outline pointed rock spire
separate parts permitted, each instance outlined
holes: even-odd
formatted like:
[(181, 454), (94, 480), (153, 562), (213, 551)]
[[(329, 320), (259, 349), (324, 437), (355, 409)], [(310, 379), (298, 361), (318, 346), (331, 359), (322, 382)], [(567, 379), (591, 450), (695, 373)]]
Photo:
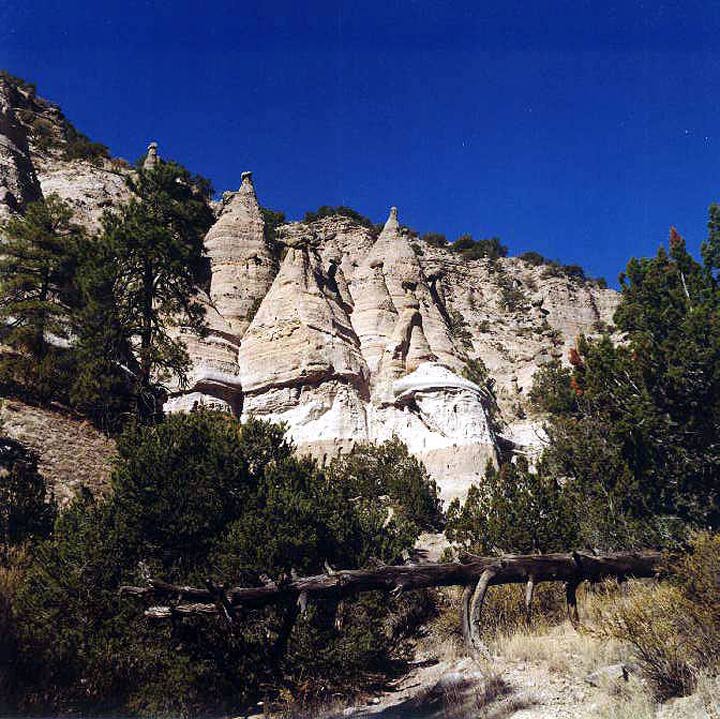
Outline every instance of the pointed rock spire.
[(143, 163), (143, 168), (146, 170), (152, 169), (157, 166), (159, 162), (158, 149), (158, 143), (154, 141), (148, 144), (147, 153), (145, 159)]
[(242, 337), (261, 301), (270, 287), (277, 271), (277, 260), (265, 235), (265, 225), (252, 182), (252, 172), (243, 172), (239, 191), (226, 194), (222, 211), (218, 219), (206, 236), (205, 245), (211, 261), (212, 275), (210, 293), (213, 303), (235, 332)]
[(360, 384), (367, 371), (356, 337), (346, 311), (339, 300), (323, 291), (328, 281), (316, 249), (306, 244), (289, 247), (276, 279), (261, 304), (250, 326), (245, 333), (240, 347), (239, 362), (244, 391), (250, 395), (274, 387), (287, 387), (294, 382), (299, 386), (335, 378), (342, 378), (356, 384)]
[(390, 213), (386, 222), (383, 229), (383, 232), (388, 231), (397, 232), (400, 226), (398, 219), (398, 209), (395, 205), (390, 208)]

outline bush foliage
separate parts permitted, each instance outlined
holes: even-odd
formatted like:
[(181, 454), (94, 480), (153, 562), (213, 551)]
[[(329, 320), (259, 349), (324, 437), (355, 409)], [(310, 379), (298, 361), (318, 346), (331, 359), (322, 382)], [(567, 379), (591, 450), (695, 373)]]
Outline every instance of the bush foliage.
[(465, 234), (460, 237), (454, 242), (450, 246), (451, 251), (455, 252), (467, 259), (476, 259), (487, 258), (492, 260), (507, 256), (508, 252), (508, 248), (500, 242), (499, 238), (495, 237), (474, 240), (470, 234)]
[(244, 612), (231, 632), (219, 618), (187, 618), (160, 626), (145, 621), (140, 604), (118, 595), (120, 585), (142, 583), (148, 574), (183, 583), (202, 584), (208, 577), (221, 584), (261, 585), (261, 574), (280, 582), (294, 570), (302, 574), (322, 573), (326, 564), (351, 569), (374, 561), (393, 562), (412, 547), (421, 527), (438, 520), (435, 490), (422, 469), (396, 441), (375, 450), (360, 448), (325, 475), (308, 459), (296, 459), (280, 428), (251, 420), (242, 425), (223, 413), (201, 412), (171, 417), (157, 427), (132, 427), (121, 438), (111, 497), (103, 502), (82, 494), (58, 517), (52, 537), (36, 545), (15, 600), (15, 628), (19, 657), (13, 675), (20, 707), (62, 710), (103, 707), (146, 713), (191, 713), (236, 710), (258, 695), (261, 687), (275, 695), (351, 690), (363, 677), (387, 669), (404, 635), (395, 618), (409, 611), (406, 602), (373, 595), (313, 607), (296, 624), (286, 645), (278, 642), (285, 615), (284, 606)]
[(302, 220), (307, 223), (313, 222), (326, 217), (341, 216), (351, 219), (363, 226), (373, 229), (375, 226), (372, 220), (353, 209), (345, 206), (331, 206), (323, 205), (315, 211), (307, 211)]
[(700, 533), (693, 537), (688, 554), (669, 558), (666, 583), (650, 586), (636, 582), (627, 596), (605, 607), (600, 613), (600, 630), (606, 636), (620, 639), (632, 646), (645, 676), (652, 688), (657, 699), (663, 700), (673, 696), (690, 694), (694, 689), (703, 671), (715, 675), (720, 669), (720, 595), (717, 584), (720, 573), (720, 534)]

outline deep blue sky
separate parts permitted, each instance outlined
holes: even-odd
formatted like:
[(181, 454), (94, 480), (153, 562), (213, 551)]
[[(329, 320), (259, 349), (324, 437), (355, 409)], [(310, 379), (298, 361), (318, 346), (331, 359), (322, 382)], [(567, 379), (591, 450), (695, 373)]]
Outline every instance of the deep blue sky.
[(614, 283), (628, 256), (652, 253), (674, 223), (695, 250), (705, 235), (706, 205), (720, 197), (720, 3), (710, 1), (634, 2), (509, 0), (464, 2), (416, 1), (255, 2), (26, 0), (0, 3), (0, 66), (37, 83), (41, 94), (61, 104), (67, 116), (86, 134), (109, 145), (113, 154), (135, 160), (150, 140), (158, 139), (162, 153), (211, 178), (217, 191), (237, 188), (241, 171), (252, 168), (261, 202), (295, 217), (322, 204), (347, 204), (378, 221), (397, 203), (403, 222), (421, 231), (442, 231), (452, 238), (465, 231), (478, 236), (499, 235), (516, 253), (530, 248), (567, 262), (577, 262)]

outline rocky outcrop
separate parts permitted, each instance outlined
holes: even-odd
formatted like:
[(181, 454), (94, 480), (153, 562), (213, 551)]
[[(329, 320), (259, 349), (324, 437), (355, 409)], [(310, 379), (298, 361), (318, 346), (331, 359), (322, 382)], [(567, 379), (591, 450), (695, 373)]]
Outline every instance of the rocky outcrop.
[(211, 262), (212, 274), (210, 296), (215, 306), (238, 337), (242, 337), (271, 285), (277, 270), (277, 260), (270, 243), (265, 236), (265, 223), (256, 196), (250, 172), (244, 172), (239, 190), (225, 195), (218, 220), (208, 233), (205, 244)]
[[(464, 496), (470, 484), (481, 479), (488, 461), (497, 461), (500, 441), (504, 449), (521, 446), (532, 456), (544, 439), (539, 423), (525, 418), (527, 389), (538, 366), (554, 357), (563, 357), (579, 332), (591, 333), (610, 320), (616, 293), (562, 278), (546, 278), (516, 259), (466, 261), (446, 249), (423, 246), (399, 222), (395, 207), (379, 234), (347, 218), (335, 217), (280, 227), (273, 247), (265, 237), (264, 223), (248, 173), (239, 192), (225, 197), (219, 216), (206, 241), (213, 268), (210, 303), (224, 324), (223, 372), (214, 367), (215, 386), (202, 378), (208, 363), (207, 340), (187, 339), (198, 372), (185, 393), (179, 392), (172, 398), (171, 409), (186, 409), (197, 403), (219, 405), (248, 417), (252, 415), (285, 424), (298, 449), (324, 461), (362, 441), (382, 441), (396, 435), (420, 458), (437, 480), (444, 500)], [(481, 359), (496, 382), (501, 415), (492, 419), (489, 391), (463, 376), (472, 358)], [(228, 372), (237, 346), (237, 375)], [(502, 436), (495, 436), (495, 425), (504, 424)], [(277, 272), (274, 263), (277, 255), (284, 256)]]
[(103, 496), (110, 491), (110, 479), (116, 454), (115, 443), (88, 422), (70, 413), (26, 404), (17, 399), (3, 401), (0, 407), (0, 419), (4, 433), (20, 442), (38, 455), (38, 466), (59, 504), (63, 506), (70, 502), (81, 488), (88, 488), (97, 496)]
[(8, 217), (11, 213), (19, 211), (28, 203), (41, 198), (41, 189), (31, 160), (27, 132), (17, 118), (15, 107), (18, 103), (17, 96), (21, 91), (0, 74), (0, 221)]
[(431, 474), (439, 480), (443, 499), (450, 500), (457, 496), (464, 496), (470, 484), (479, 480), (483, 475), (488, 461), (495, 463), (497, 459), (497, 448), (494, 434), (491, 428), (486, 395), (481, 387), (455, 373), (437, 362), (424, 362), (415, 370), (393, 383), (392, 390), (394, 401), (392, 406), (376, 408), (371, 416), (371, 434), (374, 439), (382, 441), (396, 435), (405, 442), (410, 450), (423, 461)]
[(364, 402), (367, 397), (368, 370), (347, 313), (346, 306), (333, 275), (324, 266), (312, 238), (304, 238), (289, 246), (279, 272), (242, 339), (239, 355), (240, 373), (244, 396), (243, 413), (288, 423), (290, 435), (300, 447), (319, 456), (367, 436)]
[(176, 382), (169, 387), (170, 395), (165, 407), (168, 412), (187, 411), (199, 406), (223, 410), (239, 416), (242, 409), (242, 394), (238, 360), (239, 340), (227, 323), (204, 293), (200, 292), (195, 298), (205, 309), (206, 335), (199, 337), (191, 332), (181, 330), (180, 334), (186, 346), (191, 363), (191, 369), (185, 383), (181, 385)]
[(96, 163), (86, 161), (76, 160), (72, 162), (47, 162), (39, 163), (39, 179), (44, 197), (55, 193), (72, 207), (74, 214), (74, 221), (92, 232), (99, 229), (103, 213), (118, 206), (130, 198), (131, 192), (127, 184), (126, 172), (113, 168), (110, 162)]
[[(450, 248), (429, 244), (401, 225), (395, 207), (381, 229), (359, 216), (334, 215), (267, 228), (249, 172), (245, 172), (239, 189), (212, 203), (217, 219), (204, 240), (211, 267), (210, 285), (196, 297), (205, 307), (208, 330), (201, 338), (178, 328), (193, 364), (184, 384), (170, 385), (169, 411), (187, 411), (198, 405), (212, 406), (245, 417), (253, 415), (285, 423), (299, 450), (324, 461), (362, 441), (381, 441), (397, 434), (426, 464), (446, 499), (463, 495), (470, 483), (478, 480), (499, 451), (520, 447), (532, 460), (546, 439), (538, 420), (529, 415), (527, 396), (536, 369), (555, 358), (565, 360), (578, 335), (609, 330), (618, 295), (591, 282), (558, 274), (558, 267), (528, 265), (519, 258), (468, 259)], [(31, 85), (0, 75), (0, 219), (42, 195), (56, 194), (73, 205), (76, 221), (95, 231), (104, 212), (129, 199), (127, 178), (134, 172), (125, 162), (109, 159), (107, 149), (90, 142), (65, 119), (59, 108), (36, 96)], [(160, 161), (156, 142), (150, 144), (143, 165), (150, 169)], [(484, 370), (495, 383), (496, 402), (490, 400)]]

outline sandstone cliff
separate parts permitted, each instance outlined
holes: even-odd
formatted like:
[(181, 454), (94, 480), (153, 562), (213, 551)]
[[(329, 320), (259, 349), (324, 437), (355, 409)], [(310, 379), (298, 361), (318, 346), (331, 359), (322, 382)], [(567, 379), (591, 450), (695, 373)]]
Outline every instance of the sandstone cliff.
[[(381, 441), (397, 434), (438, 479), (444, 498), (463, 495), (471, 482), (479, 480), (488, 460), (496, 461), (499, 446), (520, 448), (537, 445), (543, 435), (539, 423), (527, 419), (527, 392), (538, 367), (554, 358), (564, 358), (579, 333), (593, 334), (610, 324), (618, 294), (591, 283), (548, 274), (547, 266), (532, 266), (517, 258), (468, 260), (449, 250), (428, 245), (401, 226), (394, 207), (379, 234), (358, 222), (340, 215), (309, 222), (294, 222), (280, 227), (272, 245), (265, 235), (260, 207), (249, 174), (244, 172), (240, 192), (225, 196), (217, 222), (205, 240), (213, 266), (211, 301), (237, 343), (237, 376), (223, 386), (222, 382), (172, 398), (168, 409), (186, 409), (193, 403), (216, 405), (233, 392), (235, 412), (285, 423), (299, 450), (324, 461), (362, 441)], [(472, 359), (482, 359), (496, 383), (497, 407), (491, 401), (486, 387), (475, 384), (467, 370)], [(198, 369), (208, 363), (189, 342)]]
[[(198, 405), (211, 405), (242, 416), (253, 415), (284, 423), (299, 449), (323, 461), (361, 441), (381, 441), (397, 434), (434, 474), (446, 499), (462, 494), (482, 476), (487, 460), (496, 461), (499, 449), (537, 445), (542, 436), (539, 423), (527, 418), (527, 393), (537, 368), (553, 358), (565, 358), (579, 333), (592, 334), (610, 325), (618, 297), (616, 292), (550, 271), (546, 265), (532, 266), (519, 258), (469, 259), (448, 248), (428, 244), (402, 225), (394, 207), (381, 231), (341, 214), (307, 222), (290, 222), (269, 233), (250, 173), (245, 172), (237, 191), (226, 193), (215, 208), (217, 220), (204, 241), (212, 269), (210, 285), (198, 291), (198, 299), (206, 305), (209, 331), (205, 338), (183, 335), (194, 366), (187, 386), (171, 388), (167, 411), (187, 411)], [(126, 178), (132, 169), (80, 135), (55, 106), (36, 96), (33, 88), (13, 82), (0, 76), (0, 219), (44, 194), (56, 193), (73, 204), (77, 219), (91, 231), (97, 228), (102, 212), (129, 197)], [(496, 404), (478, 374), (469, 371), (474, 359), (481, 359), (495, 383)], [(157, 162), (157, 145), (150, 146), (146, 162)]]

